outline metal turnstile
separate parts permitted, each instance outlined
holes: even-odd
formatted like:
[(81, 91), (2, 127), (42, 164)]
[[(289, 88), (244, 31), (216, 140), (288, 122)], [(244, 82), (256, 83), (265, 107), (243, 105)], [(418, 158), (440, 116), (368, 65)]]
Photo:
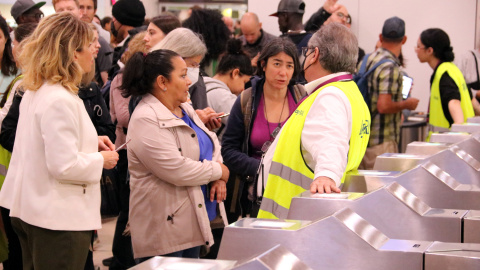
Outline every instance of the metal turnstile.
[[(381, 186), (396, 182), (405, 188), (423, 201), (431, 207), (438, 208), (451, 209), (480, 210), (480, 186), (471, 184), (462, 184), (439, 167), (428, 161), (413, 169), (395, 176), (370, 176), (366, 178), (360, 174), (353, 177), (349, 174), (345, 179), (345, 183), (342, 190), (352, 192), (369, 192)], [(374, 189), (354, 189), (354, 187), (365, 187)], [(348, 183), (352, 181), (361, 182), (358, 184)]]
[[(447, 149), (430, 156), (422, 155), (413, 155), (389, 153), (378, 156), (375, 163), (375, 170), (394, 171), (407, 171), (421, 164), (429, 162), (439, 167), (462, 184), (472, 184), (480, 186), (480, 162), (459, 146), (456, 144), (451, 146)], [(480, 147), (478, 149), (480, 152)]]
[(311, 270), (311, 268), (299, 259), (299, 258), (284, 247), (279, 244), (263, 253), (236, 266), (232, 269), (239, 270), (253, 270), (251, 269), (259, 270), (266, 269), (264, 270), (279, 269), (304, 270)]
[[(287, 219), (312, 220), (326, 217), (341, 209), (347, 207), (366, 220), (375, 227), (391, 238), (417, 240), (434, 241), (455, 242), (459, 243), (463, 241), (464, 223), (464, 218), (470, 212), (466, 210), (432, 208), (396, 182), (367, 194), (359, 193), (313, 194), (307, 191), (292, 199)], [(480, 233), (480, 220), (471, 220), (471, 224), (466, 224), (470, 231)], [(467, 238), (468, 243), (472, 240)]]
[(430, 137), (430, 142), (454, 143), (457, 143), (467, 139), (472, 135), (470, 133), (462, 132), (444, 132), (442, 133), (432, 133)]
[(468, 123), (458, 124), (452, 124), (451, 129), (450, 127), (451, 132), (461, 132), (472, 133), (476, 133), (480, 132), (480, 123), (470, 123), (466, 122)]
[(254, 256), (279, 244), (291, 250), (303, 262), (315, 269), (343, 269), (347, 270), (364, 269), (386, 269), (397, 270), (404, 269), (423, 270), (423, 254), (432, 242), (390, 239), (380, 231), (349, 209), (344, 209), (326, 218), (312, 222), (308, 221), (286, 220), (272, 220), (245, 218), (225, 227), (218, 258), (224, 260), (243, 260)]
[(432, 155), (444, 150), (448, 148), (451, 144), (449, 143), (436, 143), (424, 142), (417, 141), (409, 143), (406, 147), (406, 149), (405, 154), (414, 155)]
[(431, 156), (429, 155), (417, 155), (398, 153), (385, 153), (377, 157), (374, 166), (374, 170), (385, 171), (407, 171), (419, 165), (424, 162), (424, 160)]
[[(314, 221), (249, 219), (241, 219), (225, 228), (218, 258), (224, 260), (243, 260), (279, 244), (291, 250), (301, 260), (314, 269), (337, 269), (342, 270), (385, 269), (434, 270), (447, 268), (433, 268), (439, 260), (443, 260), (446, 266), (455, 262), (459, 265), (465, 266), (461, 270), (479, 269), (477, 265), (480, 254), (480, 245), (476, 244), (452, 243), (441, 243), (426, 241), (391, 239), (347, 207), (326, 218)], [(455, 258), (452, 252), (445, 252), (445, 246), (455, 250)]]
[(184, 269), (213, 270), (211, 269), (219, 270), (223, 270), (232, 269), (236, 263), (236, 261), (218, 260), (196, 259), (169, 257), (156, 256), (150, 259), (131, 268), (131, 270), (153, 270), (159, 269), (178, 270)]

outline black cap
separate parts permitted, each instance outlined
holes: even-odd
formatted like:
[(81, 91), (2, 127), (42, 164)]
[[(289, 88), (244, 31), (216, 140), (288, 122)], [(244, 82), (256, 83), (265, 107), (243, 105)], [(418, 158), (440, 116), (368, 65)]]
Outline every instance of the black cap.
[(278, 5), (277, 12), (270, 15), (268, 16), (278, 16), (279, 11), (280, 12), (291, 13), (295, 13), (304, 14), (305, 10), (305, 3), (301, 0), (281, 0)]
[(382, 36), (389, 39), (400, 39), (404, 37), (405, 35), (405, 21), (400, 18), (395, 16), (390, 18), (385, 21), (382, 30)]
[(145, 15), (146, 15), (144, 6), (142, 2), (138, 0), (119, 0), (113, 5), (112, 10), (112, 14), (115, 19), (119, 22), (124, 25), (136, 27), (143, 25), (145, 19)]

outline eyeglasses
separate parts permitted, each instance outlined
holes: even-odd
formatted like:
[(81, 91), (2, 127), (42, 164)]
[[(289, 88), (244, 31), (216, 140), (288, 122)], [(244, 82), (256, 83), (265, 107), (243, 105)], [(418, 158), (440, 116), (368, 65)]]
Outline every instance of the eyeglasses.
[(39, 13), (23, 14), (23, 16), (29, 17), (33, 17), (37, 20), (39, 20), (43, 18), (44, 16), (44, 14), (40, 12)]
[(309, 54), (307, 54), (310, 49), (314, 50), (316, 48), (314, 47), (302, 47), (302, 51), (301, 55), (306, 58), (307, 57), (312, 53), (315, 52), (313, 51)]
[[(262, 146), (261, 149), (262, 153), (266, 153), (271, 145), (272, 143), (272, 141), (271, 140), (267, 140)], [(270, 135), (273, 139), (274, 140), (280, 131), (281, 130), (281, 126), (279, 124), (272, 132)]]
[(345, 14), (341, 12), (337, 12), (336, 15), (341, 19), (346, 21), (346, 23), (351, 24), (351, 18), (349, 14), (345, 15)]

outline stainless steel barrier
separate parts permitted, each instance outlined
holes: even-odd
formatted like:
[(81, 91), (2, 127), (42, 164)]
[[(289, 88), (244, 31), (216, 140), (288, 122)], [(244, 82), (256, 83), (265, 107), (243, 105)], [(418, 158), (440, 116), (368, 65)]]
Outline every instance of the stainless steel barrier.
[(464, 140), (469, 138), (471, 135), (470, 133), (460, 132), (445, 132), (443, 133), (435, 133), (431, 134), (430, 138), (430, 142), (455, 143), (457, 143)]
[(468, 123), (458, 124), (452, 124), (451, 129), (450, 127), (451, 132), (460, 132), (475, 133), (480, 132), (480, 123), (470, 123), (466, 122)]
[(281, 220), (270, 220), (246, 218), (233, 223), (225, 228), (218, 256), (221, 260), (244, 260), (252, 257), (279, 244), (294, 252), (301, 261), (315, 269), (337, 269), (341, 270), (372, 269), (380, 269), (401, 270), (406, 269), (423, 270), (423, 256), (432, 242), (424, 241), (390, 239), (380, 231), (349, 209), (344, 209), (329, 217), (315, 221)]
[(237, 261), (216, 260), (196, 259), (169, 257), (156, 256), (150, 259), (131, 268), (131, 270), (154, 270), (158, 269), (173, 270), (188, 269), (209, 270), (213, 269), (218, 270), (223, 270), (232, 269)]
[(279, 269), (304, 270), (311, 270), (311, 268), (300, 260), (299, 258), (284, 247), (277, 245), (271, 249), (245, 262), (241, 263), (232, 269), (239, 270), (253, 270), (251, 269), (259, 270), (266, 269), (264, 270)]
[[(348, 207), (353, 211), (389, 237), (401, 239), (433, 241), (456, 242), (460, 243), (464, 238), (463, 218), (468, 214), (468, 210), (432, 208), (396, 182), (394, 182), (384, 187), (369, 193), (357, 193), (315, 194), (307, 191), (292, 199), (289, 212), (288, 219), (313, 220), (326, 217), (343, 208)], [(480, 222), (476, 221), (470, 228), (480, 234)]]
[(436, 143), (424, 142), (417, 141), (409, 143), (406, 147), (406, 149), (405, 154), (416, 155), (432, 155), (444, 150), (448, 148), (451, 144), (449, 143)]

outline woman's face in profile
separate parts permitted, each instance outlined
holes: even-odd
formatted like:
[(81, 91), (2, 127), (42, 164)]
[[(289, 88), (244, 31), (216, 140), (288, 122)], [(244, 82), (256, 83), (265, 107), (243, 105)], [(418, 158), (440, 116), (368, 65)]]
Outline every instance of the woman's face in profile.
[(87, 73), (91, 71), (93, 62), (94, 60), (93, 56), (92, 43), (87, 43), (89, 44), (84, 44), (81, 51), (80, 52), (76, 51), (74, 52), (75, 60), (81, 67), (83, 71), (83, 73)]
[(191, 83), (190, 79), (187, 76), (187, 66), (185, 62), (180, 56), (172, 58), (172, 62), (174, 69), (170, 74), (170, 77), (167, 83), (165, 84), (167, 88), (166, 94), (171, 96), (175, 101), (182, 103), (186, 102), (188, 98), (188, 92), (189, 88), (188, 87)]

